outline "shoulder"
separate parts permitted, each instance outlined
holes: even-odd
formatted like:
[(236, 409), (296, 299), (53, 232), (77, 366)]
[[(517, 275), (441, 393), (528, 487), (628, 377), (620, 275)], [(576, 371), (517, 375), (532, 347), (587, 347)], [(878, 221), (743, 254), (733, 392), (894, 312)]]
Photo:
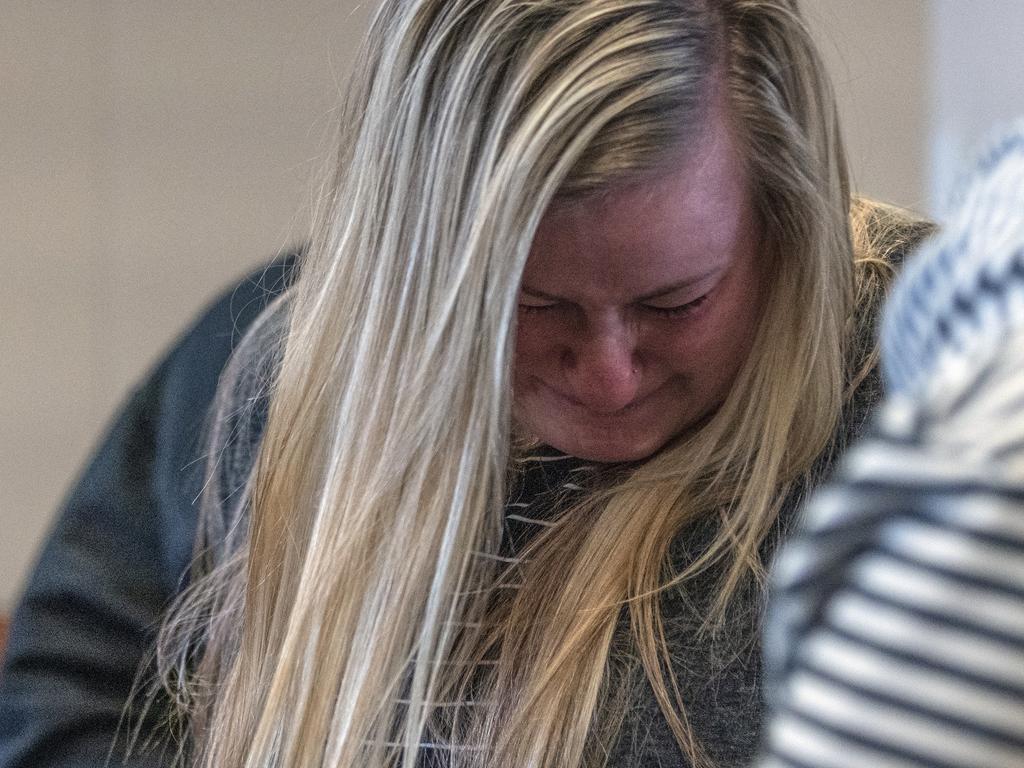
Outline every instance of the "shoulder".
[(906, 256), (938, 229), (936, 223), (910, 210), (867, 198), (857, 196), (851, 204), (850, 218), (851, 232), (856, 260), (859, 264), (867, 261), (884, 262), (897, 269), (902, 264)]
[(136, 393), (135, 398), (144, 397), (152, 449), (152, 480), (157, 497), (166, 505), (160, 518), (169, 529), (163, 539), (172, 550), (164, 553), (171, 571), (180, 572), (192, 557), (192, 536), (171, 535), (173, 531), (193, 531), (196, 523), (196, 499), (205, 482), (207, 444), (212, 420), (211, 415), (219, 385), (230, 362), (248, 332), (276, 298), (282, 295), (298, 274), (298, 251), (282, 254), (219, 294), (173, 344)]
[(937, 229), (933, 223), (908, 210), (864, 198), (856, 198), (852, 206), (850, 219), (855, 261), (855, 299), (853, 315), (850, 319), (847, 346), (847, 388), (840, 432), (838, 440), (842, 448), (861, 433), (868, 417), (878, 404), (883, 393), (883, 384), (879, 368), (878, 337), (880, 316), (891, 284), (913, 252)]
[(160, 423), (174, 432), (183, 431), (177, 427), (191, 427), (203, 420), (205, 407), (212, 401), (222, 372), (248, 330), (273, 300), (283, 293), (297, 273), (298, 254), (293, 252), (281, 255), (226, 290), (213, 300), (187, 330), (179, 336), (152, 375), (159, 380), (161, 400)]
[(198, 395), (212, 396), (218, 375), (250, 326), (272, 301), (290, 285), (297, 273), (297, 252), (292, 252), (281, 255), (220, 293), (201, 313), (188, 329), (181, 334), (169, 351), (163, 364), (165, 383), (175, 395), (183, 397)]
[(113, 736), (121, 731), (125, 702), (131, 699), (152, 638), (170, 599), (181, 589), (191, 559), (198, 512), (194, 503), (204, 463), (196, 458), (196, 447), (201, 445), (207, 410), (241, 335), (255, 325), (269, 303), (285, 289), (295, 268), (296, 256), (287, 254), (248, 277), (219, 296), (178, 340), (127, 398), (61, 508), (19, 601), (0, 673), (0, 765), (56, 765), (72, 741), (83, 764), (98, 765), (113, 761)]

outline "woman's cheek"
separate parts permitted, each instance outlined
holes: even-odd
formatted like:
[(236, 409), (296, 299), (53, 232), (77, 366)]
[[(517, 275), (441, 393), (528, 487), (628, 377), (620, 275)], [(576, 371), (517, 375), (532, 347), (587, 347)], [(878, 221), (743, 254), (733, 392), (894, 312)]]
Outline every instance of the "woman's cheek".
[(681, 323), (656, 335), (656, 347), (659, 348), (662, 356), (674, 362), (676, 366), (685, 365), (689, 367), (697, 363), (708, 348), (710, 335), (709, 330), (710, 320), (706, 315), (697, 322), (687, 323)]
[(518, 323), (516, 331), (515, 352), (515, 364), (517, 374), (522, 373), (527, 369), (536, 369), (541, 363), (546, 355), (550, 354), (553, 347), (550, 337), (545, 335), (534, 318), (529, 318)]

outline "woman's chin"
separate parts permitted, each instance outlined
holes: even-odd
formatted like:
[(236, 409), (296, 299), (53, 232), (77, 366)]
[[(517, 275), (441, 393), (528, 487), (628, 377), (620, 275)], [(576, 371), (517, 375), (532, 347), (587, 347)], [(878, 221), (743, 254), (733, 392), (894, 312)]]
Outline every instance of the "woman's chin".
[(668, 441), (653, 439), (651, 435), (646, 435), (641, 439), (629, 439), (624, 435), (610, 436), (560, 435), (556, 434), (541, 438), (544, 442), (562, 452), (583, 460), (601, 463), (624, 463), (641, 461), (648, 458), (658, 451)]

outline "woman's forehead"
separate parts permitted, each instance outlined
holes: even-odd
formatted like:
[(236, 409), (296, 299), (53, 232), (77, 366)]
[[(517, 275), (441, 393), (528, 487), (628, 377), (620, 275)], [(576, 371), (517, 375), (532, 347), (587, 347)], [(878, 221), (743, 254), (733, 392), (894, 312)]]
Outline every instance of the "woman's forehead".
[(728, 131), (714, 132), (699, 150), (657, 177), (580, 200), (555, 204), (541, 219), (522, 280), (525, 286), (560, 295), (592, 286), (603, 294), (624, 292), (638, 296), (669, 282), (697, 278), (719, 268), (725, 268), (753, 231), (753, 213), (744, 171)]

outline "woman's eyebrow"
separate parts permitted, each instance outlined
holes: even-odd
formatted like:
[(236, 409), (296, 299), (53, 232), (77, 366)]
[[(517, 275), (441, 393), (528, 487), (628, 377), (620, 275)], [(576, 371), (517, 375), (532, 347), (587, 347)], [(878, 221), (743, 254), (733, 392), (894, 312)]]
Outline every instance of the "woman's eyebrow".
[[(633, 303), (653, 300), (700, 283), (721, 271), (721, 267), (716, 267), (697, 276), (692, 276), (657, 289), (632, 300)], [(553, 301), (572, 301), (566, 298), (535, 289), (523, 284), (520, 289), (522, 293), (528, 294), (533, 297)]]

